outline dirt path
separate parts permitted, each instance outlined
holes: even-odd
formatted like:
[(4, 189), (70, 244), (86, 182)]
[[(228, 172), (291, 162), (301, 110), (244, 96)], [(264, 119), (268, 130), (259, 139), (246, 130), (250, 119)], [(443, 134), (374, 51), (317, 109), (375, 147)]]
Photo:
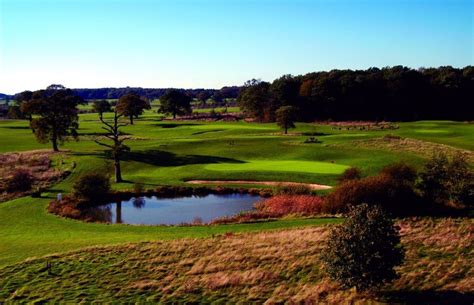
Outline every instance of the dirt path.
[(185, 183), (196, 184), (244, 184), (246, 185), (251, 184), (271, 186), (284, 185), (304, 185), (308, 186), (313, 190), (323, 190), (332, 188), (331, 186), (316, 184), (301, 183), (291, 182), (266, 181), (261, 181), (239, 180), (190, 180)]

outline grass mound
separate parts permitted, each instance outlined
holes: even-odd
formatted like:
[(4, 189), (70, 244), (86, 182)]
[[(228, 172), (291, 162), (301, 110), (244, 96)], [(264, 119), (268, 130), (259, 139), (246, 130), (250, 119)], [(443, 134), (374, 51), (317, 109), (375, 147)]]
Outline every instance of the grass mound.
[[(320, 254), (322, 243), (327, 235), (327, 227), (309, 228), (247, 234), (225, 234), (202, 240), (189, 239), (166, 242), (143, 243), (91, 249), (33, 260), (0, 270), (0, 301), (101, 302), (110, 302), (120, 298), (121, 302), (252, 302), (273, 304), (288, 301), (293, 302), (332, 303), (366, 302), (375, 297), (356, 293), (352, 290), (346, 291), (340, 290), (336, 284), (328, 281), (320, 265)], [(399, 269), (401, 277), (375, 298), (386, 301), (409, 302), (463, 303), (471, 301), (474, 296), (474, 268), (472, 262), (474, 243), (472, 239), (474, 224), (472, 219), (419, 219), (400, 221), (402, 241), (407, 253), (406, 261)]]

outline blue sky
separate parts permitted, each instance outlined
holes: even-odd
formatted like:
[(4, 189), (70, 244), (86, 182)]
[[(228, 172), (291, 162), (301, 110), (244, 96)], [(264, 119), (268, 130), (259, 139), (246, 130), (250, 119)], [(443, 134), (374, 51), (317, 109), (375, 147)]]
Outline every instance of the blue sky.
[(72, 88), (87, 87), (91, 88), (129, 86), (154, 87), (219, 88), (225, 85), (241, 85), (246, 79), (257, 78), (270, 81), (284, 74), (303, 74), (314, 71), (346, 68), (355, 69), (401, 65), (417, 68), (445, 65), (460, 67), (473, 64), (474, 25), (473, 20), (473, 0), (373, 0), (272, 0), (95, 0), (0, 0), (0, 92), (9, 93), (43, 88), (52, 83), (60, 83)]

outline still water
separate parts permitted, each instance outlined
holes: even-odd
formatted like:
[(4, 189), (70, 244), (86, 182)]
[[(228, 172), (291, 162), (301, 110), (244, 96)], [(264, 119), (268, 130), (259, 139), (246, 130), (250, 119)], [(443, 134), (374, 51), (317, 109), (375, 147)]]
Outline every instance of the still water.
[(212, 194), (201, 197), (194, 196), (169, 199), (170, 198), (145, 197), (131, 198), (131, 199), (99, 206), (89, 212), (95, 216), (95, 220), (99, 221), (115, 223), (155, 225), (173, 225), (186, 223), (190, 224), (197, 221), (205, 223), (224, 216), (230, 216), (235, 215), (242, 211), (248, 211), (253, 209), (253, 204), (258, 201), (260, 197), (247, 194), (235, 194), (217, 195)]

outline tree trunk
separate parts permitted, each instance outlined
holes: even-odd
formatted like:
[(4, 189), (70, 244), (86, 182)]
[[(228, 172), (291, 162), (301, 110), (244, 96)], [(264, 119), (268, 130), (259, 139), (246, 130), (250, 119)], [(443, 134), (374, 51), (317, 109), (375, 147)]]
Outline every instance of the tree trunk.
[(173, 113), (173, 120), (177, 119), (176, 118), (176, 113)]
[(54, 135), (53, 134), (52, 141), (53, 149), (56, 153), (57, 152), (59, 151), (57, 141), (57, 137)]
[(130, 124), (133, 125), (133, 115), (130, 115)]
[(118, 157), (115, 157), (114, 163), (115, 167), (115, 181), (116, 183), (124, 181), (122, 179), (121, 173), (120, 160), (119, 161)]
[(122, 223), (122, 206), (121, 201), (118, 201), (116, 204), (116, 223)]
[(285, 134), (287, 134), (288, 129), (285, 125)]

